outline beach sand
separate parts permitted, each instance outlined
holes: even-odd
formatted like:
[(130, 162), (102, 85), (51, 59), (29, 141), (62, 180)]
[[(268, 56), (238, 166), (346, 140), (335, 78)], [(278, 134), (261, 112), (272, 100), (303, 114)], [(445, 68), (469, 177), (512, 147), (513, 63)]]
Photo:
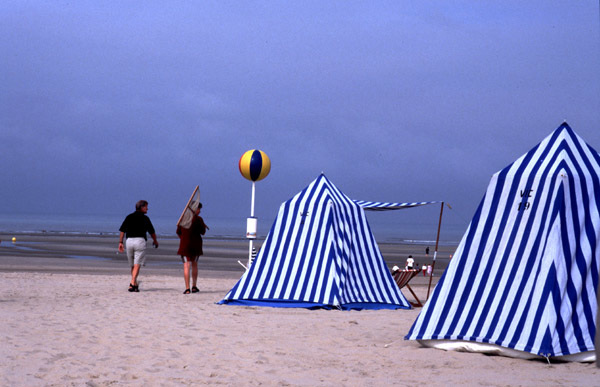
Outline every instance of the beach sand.
[[(435, 385), (537, 386), (542, 385), (587, 386), (600, 385), (600, 371), (594, 364), (566, 363), (549, 364), (544, 361), (530, 361), (468, 353), (449, 352), (421, 347), (417, 342), (402, 340), (420, 310), (345, 311), (266, 308), (216, 305), (243, 274), (237, 260), (247, 255), (247, 242), (206, 240), (206, 255), (200, 265), (199, 294), (183, 295), (182, 265), (173, 263), (176, 241), (163, 240), (159, 249), (148, 251), (152, 258), (140, 274), (140, 293), (127, 293), (129, 278), (125, 257), (115, 254), (115, 238), (101, 237), (41, 236), (21, 236), (13, 246), (3, 235), (0, 247), (0, 340), (0, 384), (7, 386), (193, 385), (197, 384), (334, 386)], [(416, 277), (410, 284), (421, 299), (426, 298), (428, 278)], [(403, 259), (415, 246), (382, 246), (385, 255), (393, 252)], [(413, 297), (405, 289), (404, 293), (410, 301)]]

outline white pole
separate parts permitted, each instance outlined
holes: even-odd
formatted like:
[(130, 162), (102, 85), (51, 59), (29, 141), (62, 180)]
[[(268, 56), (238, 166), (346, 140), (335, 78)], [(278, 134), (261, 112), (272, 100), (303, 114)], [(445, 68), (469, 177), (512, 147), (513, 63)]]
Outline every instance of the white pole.
[[(254, 213), (255, 195), (255, 183), (253, 180), (252, 184), (251, 205), (251, 217), (254, 217)], [(248, 267), (249, 269), (252, 262), (253, 239), (249, 239), (249, 250)]]
[(255, 183), (253, 180), (252, 184), (252, 188), (251, 203), (251, 216), (254, 217), (254, 212), (255, 194)]

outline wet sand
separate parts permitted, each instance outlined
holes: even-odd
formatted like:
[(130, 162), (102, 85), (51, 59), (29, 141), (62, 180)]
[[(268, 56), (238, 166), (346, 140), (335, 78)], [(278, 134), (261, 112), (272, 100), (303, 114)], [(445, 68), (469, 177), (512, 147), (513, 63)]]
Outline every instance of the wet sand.
[[(36, 271), (62, 273), (84, 273), (88, 274), (101, 273), (120, 273), (124, 270), (128, 270), (126, 254), (117, 254), (118, 237), (113, 236), (66, 235), (54, 234), (24, 234), (15, 236), (16, 242), (11, 241), (13, 235), (0, 234), (0, 271)], [(237, 261), (247, 264), (248, 258), (248, 241), (244, 239), (218, 239), (204, 238), (204, 254), (201, 258), (199, 266), (202, 276), (213, 278), (239, 278), (244, 269)], [(161, 275), (181, 275), (181, 260), (176, 254), (179, 242), (177, 238), (160, 238), (158, 249), (148, 248), (146, 265), (141, 272)], [(390, 269), (395, 265), (404, 267), (408, 255), (412, 255), (419, 265), (426, 263), (431, 264), (433, 260), (433, 245), (429, 255), (425, 255), (425, 246), (393, 243), (380, 243), (379, 247)], [(443, 273), (456, 246), (440, 246), (436, 260), (435, 273)], [(263, 241), (257, 240), (253, 243), (258, 249)]]

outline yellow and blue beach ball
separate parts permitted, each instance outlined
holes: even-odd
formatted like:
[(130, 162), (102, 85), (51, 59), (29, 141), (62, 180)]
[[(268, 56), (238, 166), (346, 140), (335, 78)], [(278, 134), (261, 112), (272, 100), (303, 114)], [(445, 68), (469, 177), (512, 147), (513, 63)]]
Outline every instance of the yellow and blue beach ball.
[(270, 172), (271, 165), (269, 157), (261, 150), (254, 149), (246, 152), (242, 155), (239, 161), (239, 169), (242, 176), (251, 181), (258, 181), (264, 179)]

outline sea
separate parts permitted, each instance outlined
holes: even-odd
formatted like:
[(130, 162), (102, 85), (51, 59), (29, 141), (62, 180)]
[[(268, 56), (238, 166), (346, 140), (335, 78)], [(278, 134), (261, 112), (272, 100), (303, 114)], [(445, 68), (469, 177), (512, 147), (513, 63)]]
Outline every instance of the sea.
[[(82, 235), (97, 236), (118, 236), (120, 226), (124, 216), (120, 215), (94, 214), (12, 214), (0, 213), (0, 234), (6, 236), (24, 234)], [(437, 240), (440, 245), (458, 245), (464, 230), (462, 225), (447, 224), (440, 227), (440, 234), (438, 239), (438, 222), (431, 221), (427, 222), (413, 221), (407, 223), (398, 221), (392, 217), (380, 217), (368, 214), (367, 218), (372, 231), (378, 243), (401, 243), (423, 245), (433, 245)], [(216, 218), (204, 219), (211, 229), (204, 238), (210, 239), (245, 240), (246, 226), (246, 218)], [(161, 216), (153, 213), (150, 217), (159, 238), (176, 238), (175, 230), (178, 218), (171, 216)], [(275, 219), (258, 218), (257, 239), (265, 239)]]

